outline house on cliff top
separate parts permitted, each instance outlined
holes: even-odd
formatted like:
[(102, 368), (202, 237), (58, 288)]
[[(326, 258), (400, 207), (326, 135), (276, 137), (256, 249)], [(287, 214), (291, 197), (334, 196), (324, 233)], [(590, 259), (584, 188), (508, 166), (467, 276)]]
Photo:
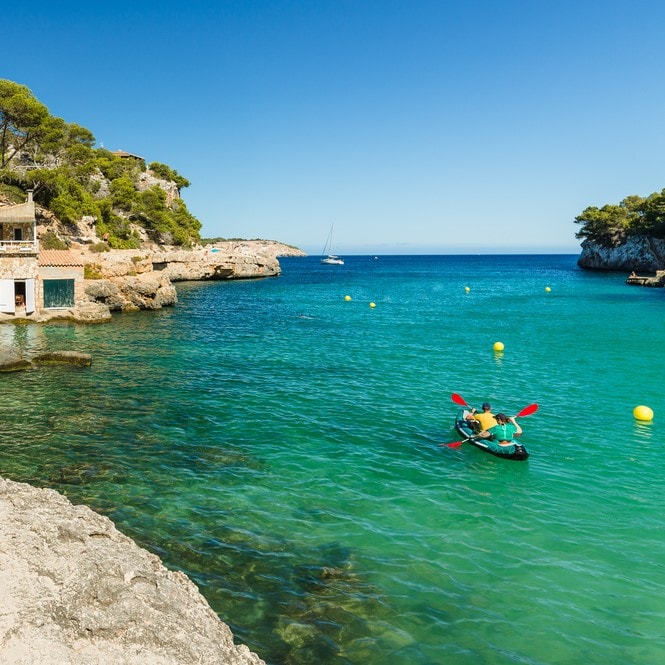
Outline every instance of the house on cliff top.
[(137, 161), (146, 161), (143, 157), (133, 154), (123, 150), (116, 150), (111, 152), (112, 154), (122, 159), (128, 159)]
[(35, 207), (31, 190), (26, 203), (0, 208), (0, 313), (29, 316), (42, 309), (65, 309), (74, 307), (85, 299), (84, 290), (84, 263), (68, 250), (40, 250), (36, 232)]

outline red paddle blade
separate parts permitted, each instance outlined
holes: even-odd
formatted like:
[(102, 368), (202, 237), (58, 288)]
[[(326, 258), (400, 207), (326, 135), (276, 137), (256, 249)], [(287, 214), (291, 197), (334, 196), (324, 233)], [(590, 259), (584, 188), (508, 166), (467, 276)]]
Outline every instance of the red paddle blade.
[(523, 409), (518, 413), (517, 413), (515, 417), (524, 417), (532, 414), (536, 412), (539, 408), (537, 403), (536, 403), (529, 405)]
[(460, 447), (463, 443), (463, 441), (455, 441), (457, 442), (447, 443), (443, 443), (439, 445), (441, 446), (445, 446), (451, 448), (456, 448)]
[(453, 393), (451, 396), (451, 400), (455, 403), (462, 406), (468, 407), (468, 405), (465, 401), (459, 394)]

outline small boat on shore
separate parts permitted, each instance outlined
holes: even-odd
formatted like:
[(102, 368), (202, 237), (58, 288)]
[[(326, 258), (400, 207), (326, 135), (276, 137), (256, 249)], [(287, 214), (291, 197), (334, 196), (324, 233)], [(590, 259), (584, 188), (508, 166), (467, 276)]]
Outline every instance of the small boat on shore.
[(456, 414), (454, 428), (461, 435), (462, 439), (461, 443), (469, 443), (477, 448), (495, 456), (517, 461), (524, 461), (529, 457), (529, 453), (525, 447), (514, 439), (510, 443), (510, 445), (502, 445), (488, 438), (482, 438), (474, 431), (466, 418), (469, 410), (463, 409)]

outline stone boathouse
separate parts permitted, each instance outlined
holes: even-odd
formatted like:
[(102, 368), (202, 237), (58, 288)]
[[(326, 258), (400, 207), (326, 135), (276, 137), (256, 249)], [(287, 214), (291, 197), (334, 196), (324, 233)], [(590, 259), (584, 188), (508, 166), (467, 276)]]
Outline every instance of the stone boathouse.
[(37, 311), (73, 308), (85, 299), (84, 288), (84, 264), (69, 250), (40, 250), (36, 232), (35, 204), (30, 190), (26, 203), (0, 208), (0, 312), (4, 314), (29, 317)]

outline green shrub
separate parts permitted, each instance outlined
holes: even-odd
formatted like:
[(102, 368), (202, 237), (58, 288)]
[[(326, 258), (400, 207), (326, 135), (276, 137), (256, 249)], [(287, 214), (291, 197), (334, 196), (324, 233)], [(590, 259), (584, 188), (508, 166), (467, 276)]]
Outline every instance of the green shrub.
[(135, 200), (136, 202), (137, 194), (134, 184), (130, 178), (125, 176), (112, 180), (110, 184), (111, 199), (113, 206), (120, 209), (128, 212), (132, 210)]
[(0, 193), (9, 199), (12, 203), (17, 204), (24, 203), (26, 200), (26, 192), (19, 187), (11, 184), (0, 183)]
[(86, 264), (84, 267), (84, 278), (92, 280), (102, 279), (103, 275), (100, 266), (96, 264)]
[(199, 241), (204, 245), (209, 244), (214, 244), (218, 242), (226, 242), (227, 240), (226, 238), (222, 237), (217, 237), (215, 238), (203, 238)]
[(94, 253), (99, 253), (111, 251), (108, 245), (106, 242), (99, 242), (94, 244), (90, 245), (89, 250)]
[(98, 219), (100, 215), (100, 209), (93, 197), (81, 184), (62, 173), (55, 172), (45, 188), (44, 196), (47, 200), (45, 203), (60, 220), (66, 223), (76, 223), (85, 215), (89, 215)]
[(40, 248), (47, 250), (65, 250), (69, 247), (68, 243), (63, 240), (56, 235), (53, 231), (49, 230), (43, 234), (40, 240)]
[(190, 186), (191, 182), (176, 172), (176, 170), (172, 169), (167, 165), (157, 162), (153, 162), (148, 165), (148, 168), (159, 178), (165, 180), (174, 182), (179, 190), (186, 187)]
[(110, 237), (108, 242), (109, 246), (113, 249), (141, 249), (141, 242), (140, 238), (136, 235), (132, 233), (126, 238), (121, 238), (113, 236)]

